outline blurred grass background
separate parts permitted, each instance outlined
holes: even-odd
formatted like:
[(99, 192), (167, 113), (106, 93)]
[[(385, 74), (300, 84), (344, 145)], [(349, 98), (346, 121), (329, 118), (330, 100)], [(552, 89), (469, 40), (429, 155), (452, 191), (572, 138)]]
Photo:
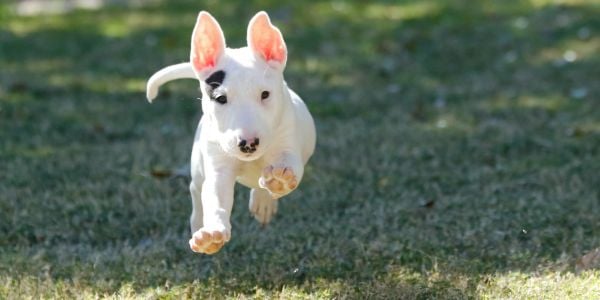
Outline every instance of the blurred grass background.
[[(596, 1), (478, 1), (456, 0), (347, 1), (94, 1), (12, 1), (0, 3), (0, 298), (83, 298), (106, 297), (135, 298), (423, 298), (600, 298), (600, 271), (575, 272), (576, 259), (600, 246), (600, 54), (600, 4)], [(267, 228), (260, 228), (247, 211), (247, 190), (237, 188), (232, 241), (215, 256), (194, 255), (188, 248), (190, 203), (187, 178), (161, 178), (188, 163), (194, 129), (201, 114), (196, 81), (169, 82), (152, 106), (144, 101), (145, 80), (159, 68), (188, 59), (191, 30), (199, 10), (208, 10), (221, 22), (229, 47), (244, 47), (247, 22), (258, 10), (266, 10), (285, 36), (289, 51), (287, 83), (303, 97), (318, 124), (318, 146), (299, 189), (281, 202), (279, 214)]]

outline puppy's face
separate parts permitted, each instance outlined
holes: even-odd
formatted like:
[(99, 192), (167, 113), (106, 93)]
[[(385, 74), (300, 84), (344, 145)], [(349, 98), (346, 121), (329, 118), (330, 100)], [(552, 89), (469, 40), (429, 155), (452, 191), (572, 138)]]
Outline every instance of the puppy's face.
[(252, 160), (262, 156), (271, 143), (272, 132), (279, 122), (284, 99), (283, 94), (284, 83), (282, 73), (259, 60), (256, 60), (247, 48), (233, 50), (228, 48), (220, 63), (221, 68), (210, 74), (201, 84), (203, 95), (202, 106), (204, 114), (217, 130), (221, 147), (224, 151), (242, 160)]
[(212, 129), (216, 131), (218, 142), (225, 152), (242, 160), (248, 161), (256, 159), (263, 155), (270, 145), (274, 130), (279, 123), (284, 102), (285, 85), (283, 79), (283, 71), (287, 56), (286, 48), (279, 30), (272, 25), (266, 13), (258, 13), (250, 22), (248, 29), (248, 47), (237, 49), (226, 48), (223, 35), (217, 22), (207, 13), (201, 11), (192, 38), (191, 62), (200, 81), (203, 96), (202, 103), (203, 112)]

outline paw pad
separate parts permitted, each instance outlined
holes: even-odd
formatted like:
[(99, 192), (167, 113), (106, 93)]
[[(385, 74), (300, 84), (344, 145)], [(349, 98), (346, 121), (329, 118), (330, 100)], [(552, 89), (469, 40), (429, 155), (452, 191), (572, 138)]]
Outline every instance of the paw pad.
[(230, 234), (228, 230), (209, 230), (202, 228), (195, 232), (189, 242), (191, 250), (198, 253), (211, 254), (217, 253), (230, 238)]
[(283, 196), (289, 193), (296, 188), (298, 183), (295, 175), (291, 168), (283, 167), (279, 167), (269, 166), (263, 170), (262, 176), (259, 180), (259, 185), (263, 188), (267, 189), (275, 199)]

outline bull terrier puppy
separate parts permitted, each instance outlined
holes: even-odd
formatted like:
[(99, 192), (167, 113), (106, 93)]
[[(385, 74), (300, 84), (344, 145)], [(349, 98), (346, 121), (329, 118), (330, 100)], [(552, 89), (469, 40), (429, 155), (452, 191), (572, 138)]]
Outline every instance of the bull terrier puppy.
[(202, 11), (198, 16), (192, 35), (190, 61), (164, 68), (150, 78), (147, 85), (147, 97), (150, 102), (157, 96), (160, 85), (172, 80), (186, 78), (199, 79), (202, 96), (202, 107), (203, 115), (196, 130), (191, 157), (191, 182), (190, 186), (193, 208), (190, 220), (192, 237), (189, 241), (190, 248), (195, 252), (210, 254), (218, 252), (231, 237), (230, 219), (234, 196), (234, 186), (236, 181), (250, 188), (249, 210), (260, 223), (267, 224), (277, 211), (278, 199), (292, 192), (301, 181), (305, 165), (313, 153), (316, 140), (316, 133), (313, 118), (299, 96), (287, 87), (283, 74), (287, 58), (287, 50), (281, 32), (273, 25), (265, 12), (259, 12), (250, 21), (247, 30), (247, 47), (235, 49), (226, 48), (224, 36), (219, 24), (208, 12)]

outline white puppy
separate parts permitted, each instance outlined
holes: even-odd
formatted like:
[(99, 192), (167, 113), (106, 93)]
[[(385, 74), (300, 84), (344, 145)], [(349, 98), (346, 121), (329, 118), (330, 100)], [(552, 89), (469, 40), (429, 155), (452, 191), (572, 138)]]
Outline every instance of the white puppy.
[(277, 209), (277, 199), (288, 194), (296, 188), (302, 179), (304, 167), (314, 150), (316, 138), (314, 122), (305, 104), (285, 83), (283, 73), (287, 58), (286, 46), (280, 31), (272, 25), (266, 12), (259, 12), (251, 20), (247, 29), (247, 47), (236, 49), (226, 48), (224, 36), (219, 24), (209, 13), (203, 11), (199, 14), (192, 36), (190, 62), (166, 67), (152, 76), (147, 84), (147, 95), (149, 102), (157, 96), (159, 86), (169, 81), (182, 78), (197, 78), (200, 82), (203, 114), (196, 131), (191, 158), (191, 171), (192, 181), (190, 185), (193, 207), (191, 218), (192, 237), (189, 242), (191, 249), (196, 252), (211, 254), (216, 253), (231, 237), (230, 217), (233, 203), (234, 186), (236, 181), (250, 188), (250, 210), (258, 221), (264, 224), (268, 223)]

